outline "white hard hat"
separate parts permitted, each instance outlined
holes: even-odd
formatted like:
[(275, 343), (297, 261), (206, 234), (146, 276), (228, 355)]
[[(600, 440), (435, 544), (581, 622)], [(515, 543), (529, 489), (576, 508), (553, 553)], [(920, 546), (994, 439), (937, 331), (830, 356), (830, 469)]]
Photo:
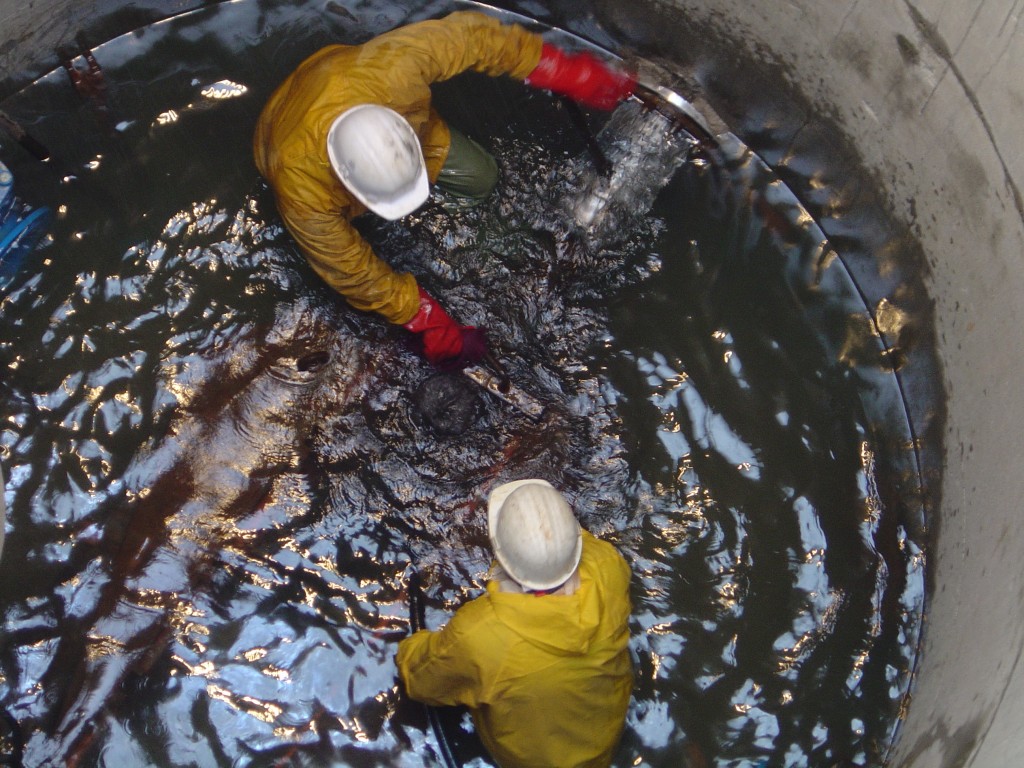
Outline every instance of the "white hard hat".
[(527, 479), (504, 484), (493, 490), (488, 500), (488, 518), (489, 536), (498, 561), (511, 578), (528, 590), (549, 590), (560, 586), (571, 577), (579, 562), (582, 550), (581, 529), (567, 502), (550, 483), (539, 479)]
[(330, 162), (335, 173), (350, 192), (370, 210), (387, 219), (398, 219), (417, 209), (429, 196), (429, 184), (420, 142), (414, 130), (407, 120), (394, 110), (374, 104), (364, 104), (348, 109), (336, 118), (328, 132), (327, 147)]

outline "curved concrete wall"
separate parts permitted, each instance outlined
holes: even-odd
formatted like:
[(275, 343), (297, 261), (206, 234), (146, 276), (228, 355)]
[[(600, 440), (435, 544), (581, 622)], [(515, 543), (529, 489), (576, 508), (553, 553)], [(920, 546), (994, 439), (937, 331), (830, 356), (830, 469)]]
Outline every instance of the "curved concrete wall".
[[(1015, 393), (1024, 365), (1017, 351), (1024, 308), (1024, 215), (1019, 188), (1024, 182), (1024, 154), (1018, 120), (1024, 106), (1024, 49), (1018, 0), (829, 2), (758, 0), (592, 0), (523, 0), (497, 4), (565, 27), (613, 49), (663, 60), (687, 95), (710, 105), (741, 138), (781, 171), (846, 259), (872, 305), (887, 301), (907, 311), (912, 329), (896, 329), (889, 341), (906, 355), (901, 373), (926, 478), (924, 502), (930, 513), (930, 592), (923, 650), (910, 705), (890, 762), (894, 766), (1024, 766), (1024, 733), (1017, 723), (1024, 704), (1024, 672), (1020, 664), (1024, 627), (1024, 537), (1015, 530), (1024, 484), (1016, 449), (1024, 424), (1024, 400)], [(55, 48), (80, 34), (92, 45), (166, 15), (204, 5), (197, 0), (34, 0), (0, 0), (1, 97), (56, 65)], [(870, 230), (872, 239), (849, 235)]]

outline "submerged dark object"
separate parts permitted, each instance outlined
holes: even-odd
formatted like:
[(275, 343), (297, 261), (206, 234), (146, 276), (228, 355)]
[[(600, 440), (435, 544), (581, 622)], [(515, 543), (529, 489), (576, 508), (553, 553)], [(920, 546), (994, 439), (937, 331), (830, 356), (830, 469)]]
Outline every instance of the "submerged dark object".
[(439, 373), (430, 377), (420, 384), (413, 394), (413, 401), (419, 413), (429, 426), (439, 433), (445, 435), (459, 435), (468, 430), (480, 416), (482, 404), (478, 389), (469, 379), (457, 373)]
[(0, 766), (19, 768), (23, 765), (24, 742), (20, 726), (11, 714), (3, 710), (0, 714)]
[(23, 127), (12, 118), (4, 112), (0, 111), (0, 128), (7, 133), (36, 159), (40, 161), (47, 161), (51, 156), (50, 151), (36, 139), (25, 131)]

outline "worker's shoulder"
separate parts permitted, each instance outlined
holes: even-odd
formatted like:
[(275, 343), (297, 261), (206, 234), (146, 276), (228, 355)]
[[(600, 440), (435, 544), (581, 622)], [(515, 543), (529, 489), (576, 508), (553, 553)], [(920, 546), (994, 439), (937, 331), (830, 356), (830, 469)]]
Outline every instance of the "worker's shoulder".
[(613, 573), (621, 578), (628, 580), (630, 576), (630, 567), (619, 550), (612, 544), (594, 536), (587, 531), (583, 531), (583, 553), (582, 557), (587, 563), (591, 563), (601, 572), (609, 576)]
[(486, 644), (487, 640), (501, 624), (497, 619), (495, 608), (489, 594), (485, 593), (459, 607), (449, 622), (448, 627), (449, 632), (459, 637), (462, 642), (470, 642), (476, 644), (482, 642)]
[(338, 43), (331, 43), (320, 48), (304, 60), (300, 66), (306, 66), (313, 65), (325, 59), (331, 60), (341, 56), (351, 56), (358, 55), (358, 45), (354, 45)]
[(606, 540), (597, 537), (585, 530), (582, 531), (584, 551), (588, 553), (588, 556), (596, 558), (624, 560), (623, 556), (615, 546)]

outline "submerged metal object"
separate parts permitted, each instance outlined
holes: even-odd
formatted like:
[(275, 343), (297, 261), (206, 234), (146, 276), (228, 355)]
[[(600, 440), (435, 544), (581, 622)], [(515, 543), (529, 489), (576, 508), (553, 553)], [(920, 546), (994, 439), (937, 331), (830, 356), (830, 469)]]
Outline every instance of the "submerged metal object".
[(472, 366), (463, 370), (463, 375), (514, 408), (521, 413), (533, 419), (539, 419), (543, 416), (545, 409), (542, 403), (533, 398), (518, 387), (511, 385), (508, 379), (480, 366)]
[[(101, 127), (108, 133), (114, 129), (109, 106), (108, 94), (109, 90), (105, 75), (92, 50), (82, 44), (83, 49), (79, 55), (66, 48), (61, 48), (57, 51), (61, 64), (67, 75), (72, 86), (81, 97), (91, 103)], [(85, 66), (80, 68), (75, 62), (80, 58), (84, 60)]]

